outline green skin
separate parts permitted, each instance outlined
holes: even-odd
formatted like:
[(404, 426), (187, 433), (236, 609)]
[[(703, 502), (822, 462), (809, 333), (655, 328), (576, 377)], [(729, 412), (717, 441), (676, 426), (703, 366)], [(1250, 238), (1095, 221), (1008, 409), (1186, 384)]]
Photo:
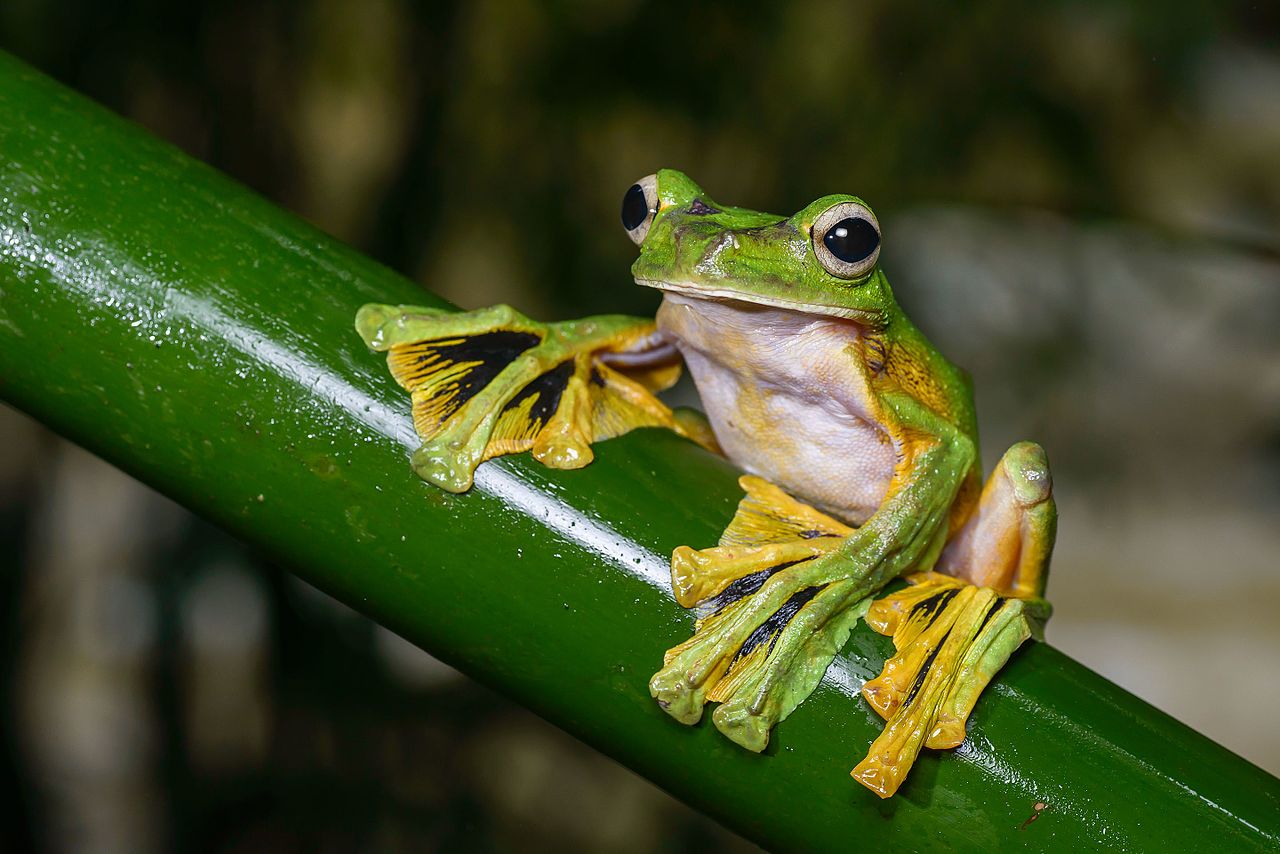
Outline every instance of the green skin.
[[(700, 216), (689, 212), (693, 200), (707, 198), (699, 186), (679, 172), (665, 170), (656, 174), (660, 205), (631, 271), (638, 284), (696, 294), (709, 294), (809, 313), (851, 319), (877, 332), (890, 348), (923, 354), (926, 371), (936, 379), (952, 417), (946, 419), (914, 397), (897, 389), (867, 390), (875, 397), (867, 409), (895, 422), (889, 433), (910, 432), (916, 452), (910, 468), (899, 476), (903, 485), (835, 552), (774, 576), (757, 594), (735, 605), (737, 613), (663, 668), (651, 682), (651, 692), (668, 713), (686, 724), (699, 720), (706, 698), (707, 676), (715, 664), (734, 653), (747, 635), (798, 592), (814, 586), (824, 588), (782, 632), (758, 681), (717, 707), (713, 718), (718, 728), (734, 741), (757, 752), (766, 746), (770, 729), (811, 692), (871, 596), (892, 579), (908, 571), (933, 566), (943, 546), (951, 507), (965, 478), (977, 478), (976, 420), (971, 391), (964, 375), (933, 348), (900, 309), (879, 266), (853, 282), (830, 274), (817, 259), (810, 232), (819, 215), (840, 202), (862, 202), (850, 195), (825, 195), (787, 219), (748, 210), (714, 205), (721, 213)], [(707, 263), (728, 233), (736, 240), (735, 250)], [(866, 372), (857, 359), (849, 358), (850, 372)]]
[[(825, 319), (877, 342), (877, 360), (852, 343), (832, 356), (840, 367), (831, 387), (867, 431), (849, 437), (853, 448), (873, 434), (892, 443), (896, 463), (884, 475), (888, 487), (871, 506), (838, 506), (811, 493), (815, 472), (802, 470), (766, 450), (808, 439), (812, 424), (776, 420), (757, 425), (745, 442), (727, 443), (722, 427), (732, 402), (703, 391), (703, 402), (727, 456), (746, 469), (763, 475), (791, 493), (859, 527), (836, 548), (773, 574), (756, 590), (700, 624), (693, 641), (677, 649), (649, 684), (662, 709), (683, 723), (697, 722), (717, 677), (750, 636), (794, 596), (819, 590), (775, 635), (765, 663), (717, 707), (712, 719), (725, 736), (756, 752), (767, 745), (770, 730), (811, 693), (874, 594), (899, 575), (936, 566), (965, 578), (965, 555), (944, 555), (944, 549), (966, 520), (973, 522), (981, 483), (972, 392), (966, 376), (936, 351), (901, 310), (878, 263), (854, 278), (832, 274), (819, 258), (813, 226), (833, 206), (861, 201), (849, 195), (824, 196), (788, 218), (715, 204), (690, 178), (675, 170), (662, 170), (649, 185), (656, 195), (632, 272), (636, 282), (667, 293), (658, 328), (682, 351), (702, 389), (696, 341), (683, 340), (681, 325), (700, 309), (744, 306), (777, 318)], [(612, 316), (549, 324), (536, 323), (504, 305), (458, 316), (404, 306), (373, 306), (361, 310), (356, 327), (372, 348), (384, 350), (401, 343), (501, 329), (536, 331), (544, 339), (507, 366), (444, 430), (414, 454), (414, 468), (421, 477), (455, 493), (468, 488), (501, 407), (535, 377), (568, 358), (605, 349), (605, 343), (628, 330), (651, 326), (649, 320)], [(1009, 518), (1034, 534), (1023, 549), (1044, 553), (1032, 562), (1031, 598), (999, 613), (968, 650), (960, 669), (975, 676), (945, 699), (966, 715), (982, 688), (1024, 638), (1026, 617), (1045, 615), (1041, 595), (1054, 519), (1046, 462), (1038, 446), (1022, 442), (1009, 450), (992, 478), (1006, 477), (1017, 500)], [(767, 362), (751, 336), (725, 337), (715, 358), (745, 384), (794, 386), (785, 364)], [(563, 467), (583, 449), (568, 446), (542, 461)]]

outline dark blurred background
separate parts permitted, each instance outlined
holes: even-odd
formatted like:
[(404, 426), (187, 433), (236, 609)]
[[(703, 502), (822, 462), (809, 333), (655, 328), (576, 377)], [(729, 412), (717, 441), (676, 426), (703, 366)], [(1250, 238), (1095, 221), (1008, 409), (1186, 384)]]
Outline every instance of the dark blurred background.
[[(1280, 771), (1280, 620), (1280, 186), (1280, 7), (1266, 3), (767, 2), (648, 4), (636, 0), (438, 4), (391, 0), (147, 1), (7, 0), (0, 4), (0, 45), (466, 308), (505, 301), (544, 319), (655, 308), (655, 294), (629, 285), (632, 248), (616, 221), (621, 192), (660, 165), (684, 169), (721, 201), (789, 214), (825, 192), (854, 191), (875, 206), (886, 229), (884, 265), (903, 304), (946, 353), (975, 373), (987, 463), (1016, 438), (1040, 439), (1053, 461), (1063, 519), (1050, 593), (1058, 609), (1048, 635), (1059, 647), (1271, 771)], [(216, 530), (9, 409), (0, 409), (0, 849), (97, 852), (315, 850), (746, 851), (751, 848), (586, 748), (292, 578)]]

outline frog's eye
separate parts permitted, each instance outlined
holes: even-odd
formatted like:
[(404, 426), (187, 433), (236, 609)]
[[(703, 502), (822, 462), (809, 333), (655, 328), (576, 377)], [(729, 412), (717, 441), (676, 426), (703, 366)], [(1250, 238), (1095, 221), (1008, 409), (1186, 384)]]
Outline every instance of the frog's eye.
[(644, 241), (658, 207), (657, 179), (655, 175), (648, 175), (631, 186), (624, 195), (621, 208), (621, 220), (624, 228), (633, 242), (639, 245)]
[(842, 279), (856, 279), (866, 275), (875, 267), (880, 250), (881, 236), (878, 222), (870, 209), (858, 202), (841, 202), (824, 211), (815, 221), (811, 232), (815, 255), (826, 271)]

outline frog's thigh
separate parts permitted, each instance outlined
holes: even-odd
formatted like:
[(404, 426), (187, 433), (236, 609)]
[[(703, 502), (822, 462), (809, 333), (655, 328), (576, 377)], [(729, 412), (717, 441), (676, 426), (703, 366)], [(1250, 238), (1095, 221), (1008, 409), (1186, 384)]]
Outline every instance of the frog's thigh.
[(1045, 453), (1039, 445), (1031, 442), (1021, 442), (1011, 446), (986, 482), (977, 509), (942, 552), (935, 569), (979, 586), (991, 587), (1007, 595), (1030, 597), (1043, 595), (1056, 528), (1056, 509), (1052, 494), (1052, 482)]

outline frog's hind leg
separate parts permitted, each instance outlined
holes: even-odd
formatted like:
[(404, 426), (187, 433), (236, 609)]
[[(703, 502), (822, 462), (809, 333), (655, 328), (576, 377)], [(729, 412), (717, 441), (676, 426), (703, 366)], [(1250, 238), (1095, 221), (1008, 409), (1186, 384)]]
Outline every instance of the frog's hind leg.
[(817, 557), (833, 552), (853, 529), (797, 501), (759, 477), (744, 476), (740, 481), (746, 493), (717, 547), (698, 551), (682, 546), (672, 555), (673, 584), (678, 602), (700, 612), (693, 638), (667, 652), (664, 667), (651, 679), (650, 692), (666, 712), (685, 724), (697, 722), (707, 701), (720, 702), (712, 721), (729, 739), (756, 752), (766, 747), (771, 728), (789, 714), (813, 690), (870, 600), (855, 595), (855, 585), (848, 581), (804, 583), (802, 569)]
[(936, 566), (937, 570), (979, 586), (993, 587), (1005, 595), (1026, 598), (1043, 597), (1056, 530), (1056, 508), (1052, 493), (1052, 481), (1045, 453), (1037, 443), (1021, 442), (1011, 446), (986, 482), (976, 511), (944, 549)]
[(551, 324), (537, 323), (505, 305), (458, 314), (419, 306), (365, 305), (357, 314), (356, 329), (372, 349), (386, 351), (392, 376), (411, 394), (414, 426), (424, 442), (412, 458), (418, 475), (450, 492), (468, 490), (477, 464), (492, 457), (530, 450), (536, 459), (553, 468), (578, 468), (592, 461), (591, 444), (642, 426), (660, 426), (691, 434), (654, 395), (674, 382), (680, 371), (678, 353), (658, 336), (651, 320), (619, 316), (604, 316)]
[(967, 720), (982, 691), (1022, 642), (1041, 631), (1050, 609), (1042, 597), (1056, 526), (1056, 516), (1047, 461), (1040, 446), (1021, 442), (1007, 452), (985, 486), (976, 511), (942, 552), (935, 571), (909, 577), (911, 585), (872, 604), (866, 620), (875, 631), (892, 636), (897, 653), (886, 662), (880, 676), (864, 684), (863, 696), (889, 723), (852, 775), (863, 784), (885, 797), (895, 792), (922, 747), (942, 749), (958, 746), (964, 740)]

